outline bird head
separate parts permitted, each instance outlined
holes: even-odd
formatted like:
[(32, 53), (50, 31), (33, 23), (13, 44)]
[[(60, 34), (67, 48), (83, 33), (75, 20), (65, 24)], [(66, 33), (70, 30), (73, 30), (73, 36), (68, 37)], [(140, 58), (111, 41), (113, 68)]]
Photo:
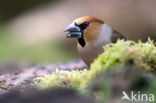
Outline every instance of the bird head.
[(68, 26), (67, 27), (65, 30), (65, 32), (70, 32), (67, 34), (67, 38), (77, 38), (80, 45), (83, 47), (87, 44), (90, 45), (94, 44), (94, 43), (100, 34), (102, 26), (104, 23), (104, 22), (96, 18), (88, 16), (83, 16), (85, 17), (81, 17), (76, 19)]

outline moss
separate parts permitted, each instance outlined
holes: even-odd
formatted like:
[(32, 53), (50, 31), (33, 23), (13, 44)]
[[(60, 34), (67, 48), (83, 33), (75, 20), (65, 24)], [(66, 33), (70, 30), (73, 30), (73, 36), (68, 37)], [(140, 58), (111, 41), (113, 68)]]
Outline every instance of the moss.
[(86, 89), (87, 85), (87, 78), (88, 80), (87, 76), (89, 71), (88, 71), (85, 69), (80, 71), (79, 70), (73, 71), (75, 70), (71, 71), (57, 70), (53, 73), (49, 75), (45, 75), (44, 77), (40, 77), (35, 79), (35, 84), (42, 88), (55, 87), (63, 87), (67, 88), (82, 89)]
[(148, 42), (144, 43), (140, 41), (137, 43), (136, 43), (133, 41), (126, 41), (120, 40), (115, 44), (110, 44), (105, 46), (104, 48), (105, 52), (99, 56), (91, 66), (91, 70), (96, 69), (97, 72), (100, 72), (109, 68), (116, 66), (128, 66), (128, 65), (137, 67), (142, 69), (143, 71), (148, 72), (156, 72), (156, 48), (154, 44), (154, 41), (149, 40)]
[(40, 77), (35, 79), (35, 85), (42, 88), (57, 87), (62, 87), (75, 88), (80, 90), (84, 90), (89, 87), (90, 84), (91, 86), (91, 82), (96, 76), (96, 75), (110, 68), (115, 67), (133, 66), (137, 68), (141, 68), (142, 71), (147, 72), (156, 72), (156, 48), (153, 41), (149, 40), (148, 42), (144, 43), (140, 41), (136, 43), (137, 42), (130, 41), (126, 41), (120, 40), (115, 44), (109, 44), (104, 47), (104, 53), (100, 55), (99, 56), (91, 66), (91, 69), (87, 71), (88, 70), (84, 70), (78, 71), (80, 70), (75, 71), (71, 71), (57, 70), (53, 73), (49, 75), (44, 75), (46, 76)]

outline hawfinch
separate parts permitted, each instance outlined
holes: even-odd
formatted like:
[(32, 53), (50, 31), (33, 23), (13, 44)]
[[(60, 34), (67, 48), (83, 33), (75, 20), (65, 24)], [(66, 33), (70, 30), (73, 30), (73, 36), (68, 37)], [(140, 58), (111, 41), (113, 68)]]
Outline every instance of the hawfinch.
[(125, 39), (125, 37), (116, 31), (114, 30), (107, 24), (103, 21), (93, 17), (87, 16), (82, 17), (78, 18), (71, 23), (65, 30), (65, 32), (70, 32), (67, 34), (67, 38), (77, 38), (78, 42), (77, 49), (78, 47), (78, 51), (83, 61), (89, 66), (94, 60), (97, 56), (103, 52), (103, 46), (109, 43), (114, 43), (116, 42), (118, 38), (123, 39)]

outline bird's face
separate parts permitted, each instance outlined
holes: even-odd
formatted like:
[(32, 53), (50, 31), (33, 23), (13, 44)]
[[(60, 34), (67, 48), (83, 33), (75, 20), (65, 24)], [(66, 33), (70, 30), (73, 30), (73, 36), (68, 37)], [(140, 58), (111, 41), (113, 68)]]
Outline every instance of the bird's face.
[(86, 17), (82, 17), (75, 20), (65, 29), (65, 32), (70, 32), (67, 34), (67, 38), (77, 38), (79, 43), (82, 47), (85, 47), (87, 45), (93, 45), (96, 40), (98, 37), (100, 33), (102, 25), (103, 25), (103, 21), (100, 20), (93, 17), (85, 16)]

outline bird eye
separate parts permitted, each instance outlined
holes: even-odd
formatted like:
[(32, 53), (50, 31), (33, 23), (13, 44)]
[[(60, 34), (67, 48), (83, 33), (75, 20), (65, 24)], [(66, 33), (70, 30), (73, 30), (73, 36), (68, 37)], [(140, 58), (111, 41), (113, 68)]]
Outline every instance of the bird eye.
[(80, 25), (81, 29), (83, 29), (83, 30), (87, 28), (89, 26), (89, 22), (85, 22)]
[(85, 22), (81, 24), (84, 26), (85, 27), (89, 26), (89, 22)]

